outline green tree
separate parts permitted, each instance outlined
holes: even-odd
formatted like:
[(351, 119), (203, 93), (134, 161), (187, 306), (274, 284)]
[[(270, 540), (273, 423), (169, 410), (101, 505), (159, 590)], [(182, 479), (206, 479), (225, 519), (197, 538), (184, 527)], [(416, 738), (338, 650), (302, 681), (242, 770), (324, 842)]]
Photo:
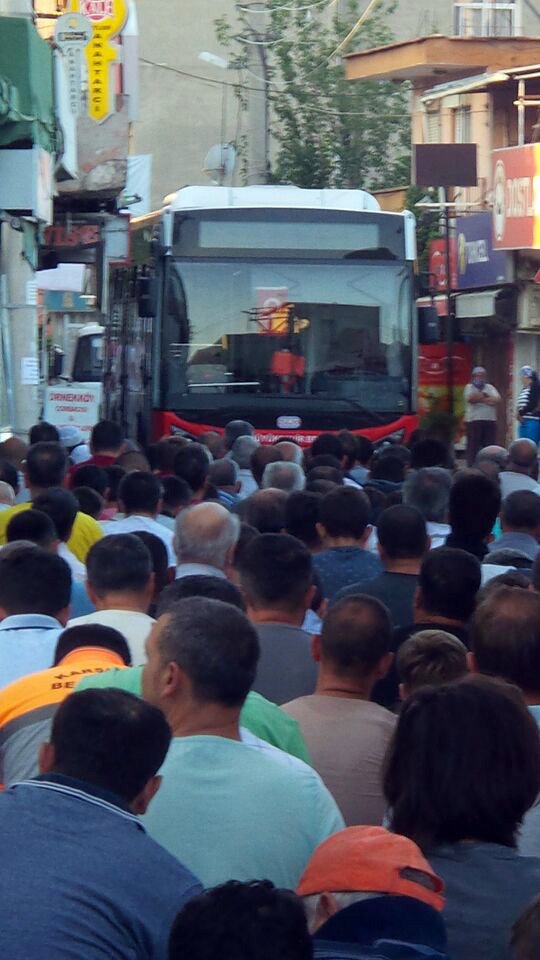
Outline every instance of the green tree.
[(343, 54), (391, 43), (394, 38), (386, 20), (395, 7), (393, 0), (382, 0), (364, 21), (349, 45), (340, 47), (365, 6), (356, 0), (334, 3), (329, 13), (329, 2), (316, 3), (312, 0), (268, 0), (264, 34), (254, 28), (253, 7), (238, 5), (238, 22), (233, 25), (222, 19), (217, 22), (218, 38), (228, 47), (237, 66), (242, 70), (238, 93), (241, 98), (242, 85), (249, 85), (251, 74), (246, 70), (248, 45), (256, 41), (261, 54), (261, 64), (267, 80), (275, 158), (272, 174), (278, 181), (288, 181), (303, 187), (334, 187), (375, 189), (408, 184), (410, 180), (410, 122), (408, 85), (385, 81), (346, 81)]

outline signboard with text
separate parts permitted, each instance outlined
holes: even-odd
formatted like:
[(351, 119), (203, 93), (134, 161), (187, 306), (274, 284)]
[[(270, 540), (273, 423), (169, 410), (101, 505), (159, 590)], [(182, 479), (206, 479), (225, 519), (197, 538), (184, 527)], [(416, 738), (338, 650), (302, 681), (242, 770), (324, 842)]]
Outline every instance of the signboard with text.
[(492, 215), (489, 210), (469, 216), (458, 217), (456, 221), (457, 245), (457, 289), (461, 290), (513, 282), (513, 269), (511, 256), (503, 250), (493, 250)]
[(97, 123), (103, 123), (114, 111), (114, 85), (111, 68), (118, 60), (118, 48), (112, 41), (121, 31), (127, 21), (128, 13), (127, 0), (71, 0), (71, 10), (81, 14), (90, 21), (92, 28), (92, 36), (85, 49), (88, 73), (88, 116)]
[(84, 437), (88, 438), (94, 425), (99, 419), (99, 409), (101, 401), (102, 390), (101, 385), (82, 385), (67, 386), (49, 385), (45, 392), (44, 419), (58, 427), (67, 426), (75, 426), (79, 428)]
[(540, 143), (536, 143), (493, 151), (493, 179), (494, 195), (493, 218), (493, 247), (500, 250), (540, 249)]

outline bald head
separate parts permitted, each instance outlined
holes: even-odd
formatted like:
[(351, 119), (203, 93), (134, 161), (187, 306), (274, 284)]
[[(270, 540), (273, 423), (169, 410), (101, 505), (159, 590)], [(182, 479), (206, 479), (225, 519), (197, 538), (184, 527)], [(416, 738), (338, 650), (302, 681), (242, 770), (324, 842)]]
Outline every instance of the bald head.
[(480, 461), (486, 460), (491, 461), (499, 465), (500, 468), (503, 469), (508, 459), (508, 452), (504, 447), (496, 445), (490, 445), (483, 448), (478, 452), (475, 463), (476, 467)]
[(181, 512), (176, 518), (175, 531), (175, 547), (179, 563), (195, 563), (208, 564), (223, 570), (238, 540), (240, 524), (239, 518), (231, 513), (220, 504), (208, 502), (199, 504)]
[(28, 451), (28, 445), (16, 437), (10, 437), (0, 445), (0, 456), (14, 465), (19, 470), (22, 463), (25, 459)]
[(509, 449), (509, 456), (508, 469), (515, 472), (519, 472), (531, 475), (537, 471), (538, 459), (537, 446), (531, 439), (523, 438), (513, 442)]
[(239, 512), (242, 520), (262, 533), (280, 533), (286, 527), (286, 505), (289, 494), (283, 490), (270, 488), (255, 492), (241, 502), (239, 508)]

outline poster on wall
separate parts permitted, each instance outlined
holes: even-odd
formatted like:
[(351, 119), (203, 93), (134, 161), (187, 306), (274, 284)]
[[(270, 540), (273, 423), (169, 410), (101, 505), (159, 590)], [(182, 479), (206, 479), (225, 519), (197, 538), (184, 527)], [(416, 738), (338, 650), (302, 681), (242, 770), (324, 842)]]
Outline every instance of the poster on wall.
[[(428, 415), (445, 414), (448, 410), (448, 352), (446, 343), (420, 345), (418, 363), (418, 399), (417, 406), (419, 421)], [(469, 344), (457, 343), (452, 347), (453, 381), (453, 409), (458, 421), (455, 438), (458, 445), (462, 442), (465, 434), (464, 423), (465, 404), (464, 399), (464, 388), (470, 379), (472, 356), (472, 349)]]

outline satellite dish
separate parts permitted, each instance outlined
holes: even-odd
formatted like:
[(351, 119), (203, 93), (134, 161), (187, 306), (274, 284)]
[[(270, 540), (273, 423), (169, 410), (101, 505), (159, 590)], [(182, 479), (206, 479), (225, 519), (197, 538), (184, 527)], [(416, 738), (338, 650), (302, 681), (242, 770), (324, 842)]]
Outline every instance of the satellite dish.
[(235, 148), (231, 143), (225, 143), (212, 146), (206, 155), (203, 166), (204, 171), (214, 183), (221, 185), (225, 179), (233, 174), (236, 165), (237, 155)]

